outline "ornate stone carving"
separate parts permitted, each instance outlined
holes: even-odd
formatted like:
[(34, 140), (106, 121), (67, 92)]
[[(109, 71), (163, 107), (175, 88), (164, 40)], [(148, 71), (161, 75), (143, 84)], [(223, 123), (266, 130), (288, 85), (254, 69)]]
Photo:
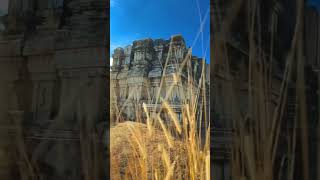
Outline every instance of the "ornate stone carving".
[[(163, 75), (163, 67), (167, 59), (167, 57), (172, 59), (171, 65), (178, 66), (186, 56), (187, 51), (183, 37), (180, 35), (172, 36), (170, 40), (156, 39), (157, 40), (147, 39), (134, 41), (132, 47), (128, 45), (125, 49), (119, 48), (115, 49), (113, 56), (114, 63), (112, 67), (111, 76), (112, 88), (113, 94), (111, 94), (111, 109), (118, 109), (113, 107), (117, 105), (119, 109), (123, 109), (123, 115), (129, 119), (135, 119), (135, 109), (141, 109), (142, 103), (160, 103), (160, 99), (158, 98), (158, 94), (163, 97), (165, 97), (169, 87), (173, 84), (173, 79), (172, 75), (166, 76), (163, 86), (160, 89), (160, 83)], [(186, 87), (175, 86), (172, 92), (169, 96), (170, 103), (175, 104), (179, 104), (186, 99), (178, 95)], [(199, 79), (200, 75), (198, 70), (199, 66), (193, 66), (199, 64), (200, 58), (190, 58), (193, 68), (197, 69), (194, 78)], [(177, 73), (177, 69), (175, 68), (170, 69), (172, 73)], [(130, 63), (130, 68), (126, 68), (128, 63)], [(182, 79), (181, 82), (186, 81), (186, 79)], [(174, 51), (169, 50), (170, 48)]]
[(132, 46), (130, 45), (128, 46), (126, 46), (124, 50), (124, 54), (125, 58), (124, 63), (124, 67), (127, 71), (129, 69), (132, 58), (131, 52), (132, 50)]
[[(45, 162), (53, 172), (48, 172), (41, 168), (36, 173), (43, 174), (43, 178), (50, 177), (57, 179), (65, 178), (74, 180), (83, 178), (80, 171), (82, 166), (95, 164), (97, 171), (89, 173), (98, 179), (105, 179), (102, 175), (104, 171), (101, 163), (89, 157), (93, 149), (103, 150), (98, 139), (85, 139), (96, 132), (95, 126), (102, 121), (106, 121), (107, 117), (106, 108), (109, 104), (107, 92), (108, 74), (106, 58), (110, 56), (106, 50), (108, 26), (107, 15), (107, 1), (85, 0), (10, 0), (8, 14), (4, 19), (6, 24), (5, 31), (0, 33), (0, 55), (1, 79), (0, 97), (5, 100), (2, 101), (0, 115), (2, 122), (1, 126), (7, 126), (3, 121), (9, 119), (7, 110), (21, 110), (25, 112), (20, 126), (25, 133), (21, 138), (26, 139), (26, 150), (37, 167), (42, 167), (38, 162)], [(24, 172), (18, 172), (23, 168), (14, 166), (22, 164), (11, 158), (9, 162), (18, 162), (4, 170), (9, 173), (8, 178), (3, 178), (0, 171), (0, 179), (12, 179), (12, 173), (22, 177)], [(2, 151), (16, 152), (18, 143), (12, 142), (13, 148), (4, 149), (0, 142), (0, 157)], [(80, 143), (90, 144), (87, 153), (81, 153)], [(101, 155), (105, 153), (99, 152), (99, 161), (107, 161)], [(68, 152), (63, 149), (62, 144), (68, 144)], [(68, 177), (68, 174), (78, 174), (79, 177)], [(81, 156), (90, 161), (82, 163)], [(67, 129), (75, 138), (68, 136)], [(63, 161), (68, 158), (69, 165)], [(1, 137), (9, 139), (6, 135)], [(49, 142), (48, 139), (55, 139)], [(60, 143), (55, 143), (57, 139)]]
[(116, 48), (113, 55), (112, 54), (113, 60), (112, 70), (120, 70), (122, 63), (123, 65), (124, 57), (124, 52), (123, 48)]

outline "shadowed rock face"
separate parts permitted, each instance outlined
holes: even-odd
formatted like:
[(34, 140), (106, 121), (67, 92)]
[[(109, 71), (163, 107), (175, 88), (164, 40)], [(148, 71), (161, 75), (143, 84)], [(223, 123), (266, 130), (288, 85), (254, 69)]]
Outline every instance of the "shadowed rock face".
[[(170, 162), (177, 161), (174, 173), (175, 179), (187, 179), (188, 175), (187, 160), (187, 150), (183, 143), (177, 140), (174, 143), (173, 148), (169, 148), (165, 136), (162, 131), (155, 130), (152, 136), (148, 136), (148, 127), (144, 124), (132, 122), (128, 121), (128, 122), (118, 124), (118, 125), (110, 129), (110, 136), (111, 140), (110, 144), (111, 170), (111, 179), (123, 179), (127, 172), (127, 177), (134, 177), (134, 179), (141, 179), (145, 177), (143, 173), (147, 174), (148, 179), (151, 179), (154, 174), (155, 169), (159, 170), (161, 174), (165, 176), (166, 174), (165, 162), (162, 156), (162, 152), (159, 148), (159, 146), (163, 146), (170, 156)], [(146, 153), (145, 164), (141, 167), (143, 152), (144, 150)], [(143, 150), (139, 149), (139, 142), (141, 146)]]

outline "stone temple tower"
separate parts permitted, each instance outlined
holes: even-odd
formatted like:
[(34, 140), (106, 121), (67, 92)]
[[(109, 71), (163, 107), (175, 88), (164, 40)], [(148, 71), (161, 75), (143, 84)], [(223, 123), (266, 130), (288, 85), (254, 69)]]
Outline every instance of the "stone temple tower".
[(132, 65), (131, 69), (128, 73), (127, 80), (129, 90), (127, 91), (129, 92), (128, 97), (131, 101), (128, 107), (127, 113), (128, 112), (133, 112), (129, 114), (131, 119), (135, 116), (135, 112), (139, 112), (143, 110), (136, 105), (141, 101), (146, 101), (147, 99), (148, 76), (148, 73), (150, 69), (153, 56), (153, 41), (150, 39), (144, 39), (146, 40), (142, 40), (134, 41), (132, 46), (133, 54), (133, 58), (131, 63)]
[(42, 179), (102, 179), (106, 168), (102, 163), (106, 162), (100, 138), (106, 121), (108, 104), (107, 97), (108, 71), (107, 62), (108, 56), (106, 49), (109, 33), (107, 12), (108, 8), (107, 1), (99, 0), (9, 0), (8, 15), (1, 17), (5, 23), (5, 28), (0, 33), (0, 100), (0, 125), (1, 129), (0, 145), (0, 180), (7, 180), (22, 179), (20, 177)]
[[(186, 69), (180, 71), (181, 65), (185, 59), (190, 61), (193, 71), (194, 82), (199, 82), (200, 75), (202, 66), (201, 65), (203, 60), (191, 55), (191, 49), (187, 49), (184, 39), (181, 35), (174, 35), (169, 40), (159, 39), (144, 39), (134, 41), (132, 45), (127, 46), (124, 48), (118, 48), (114, 50), (113, 59), (114, 63), (111, 72), (111, 98), (112, 120), (119, 120), (121, 116), (123, 120), (135, 120), (139, 119), (139, 115), (143, 114), (142, 109), (143, 102), (145, 103), (148, 111), (157, 111), (161, 105), (161, 97), (165, 97), (168, 96), (168, 100), (178, 114), (182, 113), (180, 105), (187, 100), (185, 96), (187, 79), (188, 79)], [(176, 84), (174, 77), (178, 73), (182, 74), (182, 79)]]

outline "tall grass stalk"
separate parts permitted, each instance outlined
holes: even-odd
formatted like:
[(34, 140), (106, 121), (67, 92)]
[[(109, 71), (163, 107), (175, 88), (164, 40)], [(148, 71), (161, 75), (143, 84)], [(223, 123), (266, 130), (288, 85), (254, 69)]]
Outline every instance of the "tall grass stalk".
[[(210, 179), (210, 125), (207, 113), (206, 82), (205, 71), (203, 70), (199, 82), (195, 81), (191, 64), (192, 58), (190, 50), (183, 60), (175, 65), (176, 72), (172, 74), (166, 74), (169, 62), (169, 58), (173, 51), (173, 47), (170, 45), (168, 57), (163, 68), (160, 86), (154, 100), (152, 99), (148, 102), (155, 102), (160, 105), (159, 109), (155, 108), (150, 111), (144, 103), (142, 106), (143, 111), (136, 114), (136, 121), (146, 123), (146, 128), (130, 127), (130, 135), (125, 138), (130, 142), (130, 154), (128, 158), (122, 157), (126, 160), (125, 167), (116, 161), (110, 166), (114, 166), (111, 171), (111, 176), (117, 179), (190, 179), (194, 180), (201, 179)], [(181, 121), (177, 114), (170, 103), (169, 97), (173, 91), (177, 91), (181, 101)], [(117, 118), (120, 119), (124, 107), (128, 101), (121, 107), (112, 107), (121, 110), (117, 112)], [(148, 146), (155, 146), (161, 156), (154, 155)], [(169, 87), (165, 87), (166, 81), (170, 77), (174, 80)], [(116, 140), (112, 139), (113, 127), (111, 129), (111, 144), (114, 144)], [(135, 94), (140, 92), (130, 92), (128, 99)], [(116, 119), (115, 126), (121, 125)], [(161, 141), (152, 141), (155, 139), (162, 139)], [(125, 173), (121, 172), (121, 169), (126, 169)], [(204, 61), (201, 68), (205, 69)], [(112, 148), (111, 146), (111, 154), (115, 153)], [(177, 86), (182, 87), (178, 92)], [(165, 90), (165, 96), (161, 93)], [(182, 80), (186, 80), (185, 84)], [(164, 113), (166, 118), (163, 118)]]
[[(213, 62), (213, 66), (223, 66), (225, 70), (224, 74), (231, 84), (230, 86), (225, 86), (224, 92), (228, 92), (227, 97), (224, 101), (231, 101), (233, 105), (227, 109), (231, 113), (232, 127), (234, 130), (233, 143), (231, 146), (231, 161), (232, 175), (233, 179), (260, 180), (277, 180), (284, 179), (291, 180), (296, 179), (293, 172), (302, 170), (303, 174), (303, 179), (308, 180), (309, 176), (308, 137), (307, 124), (305, 82), (304, 71), (303, 42), (303, 16), (304, 2), (301, 0), (291, 2), (296, 3), (297, 11), (295, 28), (291, 44), (291, 48), (285, 60), (286, 63), (281, 82), (280, 88), (275, 90), (279, 93), (277, 98), (276, 105), (271, 104), (274, 79), (273, 61), (274, 43), (275, 34), (271, 33), (270, 57), (268, 62), (262, 48), (261, 34), (260, 3), (254, 0), (248, 1), (237, 0), (232, 2), (230, 7), (227, 11), (224, 21), (221, 26), (221, 30), (215, 35), (213, 49), (215, 53)], [(232, 76), (227, 41), (228, 37), (231, 33), (231, 27), (245, 2), (248, 6), (247, 12), (248, 30), (248, 62), (246, 67), (247, 79), (247, 99), (248, 103), (247, 112), (241, 112), (238, 97), (238, 93), (236, 79)], [(280, 141), (281, 135), (283, 135), (282, 128), (285, 119), (284, 115), (287, 108), (289, 84), (295, 81), (296, 85), (294, 119), (292, 120), (293, 127), (287, 137), (287, 147), (283, 147)], [(302, 163), (300, 166), (303, 169), (296, 169), (296, 158), (297, 140), (300, 136)], [(282, 147), (286, 150), (278, 157)], [(274, 23), (272, 26), (277, 27)], [(244, 117), (240, 115), (244, 113)]]

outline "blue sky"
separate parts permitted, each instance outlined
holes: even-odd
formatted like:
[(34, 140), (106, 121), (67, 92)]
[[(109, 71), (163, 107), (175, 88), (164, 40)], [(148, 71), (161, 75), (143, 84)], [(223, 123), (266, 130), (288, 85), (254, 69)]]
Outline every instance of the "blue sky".
[(309, 0), (309, 3), (318, 7), (319, 9), (320, 7), (320, 0)]
[[(210, 0), (110, 0), (111, 10), (111, 21), (110, 44), (111, 54), (116, 47), (122, 47), (131, 44), (134, 40), (146, 38), (160, 38), (169, 39), (171, 35), (180, 34), (184, 36), (188, 47), (193, 47), (193, 54), (201, 57), (205, 57), (209, 62), (210, 52)], [(204, 23), (200, 23), (201, 20)]]

